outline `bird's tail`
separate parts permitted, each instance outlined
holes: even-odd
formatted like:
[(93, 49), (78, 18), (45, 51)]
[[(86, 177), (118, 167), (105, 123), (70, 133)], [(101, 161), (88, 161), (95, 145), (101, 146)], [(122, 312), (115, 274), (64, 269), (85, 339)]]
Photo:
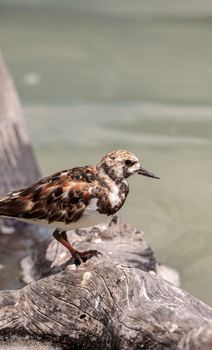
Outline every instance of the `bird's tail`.
[(11, 192), (9, 193), (4, 196), (0, 197), (0, 216), (5, 217), (16, 217), (20, 209), (20, 204), (18, 200), (18, 195), (20, 191), (14, 191), (16, 192)]
[(0, 216), (10, 216), (8, 212), (8, 200), (7, 196), (2, 196), (4, 197), (0, 197)]

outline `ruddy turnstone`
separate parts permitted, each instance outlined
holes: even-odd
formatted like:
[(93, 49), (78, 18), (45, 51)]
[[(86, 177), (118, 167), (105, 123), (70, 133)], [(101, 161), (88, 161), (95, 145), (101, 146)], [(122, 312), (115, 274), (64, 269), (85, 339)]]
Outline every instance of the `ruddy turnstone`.
[(83, 251), (83, 252), (78, 251), (68, 242), (66, 231), (72, 229), (90, 227), (107, 221), (123, 206), (129, 191), (129, 186), (126, 179), (133, 174), (138, 174), (158, 179), (158, 177), (141, 167), (138, 158), (130, 152), (123, 150), (118, 150), (107, 154), (94, 166), (83, 166), (61, 171), (49, 176), (43, 178), (31, 186), (17, 191), (12, 192), (0, 198), (0, 216), (13, 218), (19, 220), (29, 223), (42, 224), (51, 226), (56, 229), (53, 234), (53, 237), (66, 247), (70, 252), (76, 264), (86, 261), (92, 257), (101, 254), (96, 250)]

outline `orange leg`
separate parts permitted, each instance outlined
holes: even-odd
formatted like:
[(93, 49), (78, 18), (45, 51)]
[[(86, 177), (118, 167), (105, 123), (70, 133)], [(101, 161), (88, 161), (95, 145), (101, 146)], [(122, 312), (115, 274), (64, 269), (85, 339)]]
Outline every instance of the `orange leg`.
[(56, 229), (53, 234), (53, 237), (70, 251), (71, 254), (74, 259), (74, 263), (77, 265), (80, 265), (82, 261), (83, 262), (87, 262), (86, 261), (94, 256), (102, 255), (99, 251), (95, 250), (90, 250), (81, 252), (76, 250), (70, 243), (68, 240), (66, 231), (61, 231), (57, 229)]

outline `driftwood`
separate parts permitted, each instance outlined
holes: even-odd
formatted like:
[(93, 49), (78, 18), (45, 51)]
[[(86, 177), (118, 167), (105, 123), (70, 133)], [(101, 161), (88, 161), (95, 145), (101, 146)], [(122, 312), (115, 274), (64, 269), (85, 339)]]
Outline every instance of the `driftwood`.
[[(19, 344), (30, 349), (46, 348), (46, 344), (52, 349), (163, 349), (205, 350), (212, 349), (212, 309), (192, 296), (156, 275), (158, 265), (151, 249), (143, 239), (142, 233), (115, 218), (109, 227), (101, 227), (69, 232), (69, 238), (78, 249), (97, 249), (104, 253), (102, 257), (94, 258), (76, 268), (67, 251), (54, 240), (49, 238), (34, 248), (33, 254), (22, 261), (23, 280), (31, 283), (19, 290), (0, 291), (0, 349), (13, 348)], [(27, 185), (38, 177), (39, 173), (25, 128), (22, 112), (9, 75), (0, 58), (0, 150), (1, 154), (0, 193), (6, 192), (11, 189)], [(14, 240), (13, 234), (10, 239)]]
[[(10, 191), (28, 186), (40, 177), (40, 173), (34, 154), (27, 131), (22, 109), (13, 82), (4, 62), (0, 52), (0, 165), (0, 195), (3, 195)], [(22, 228), (27, 225), (19, 223), (18, 225), (15, 220), (1, 219), (0, 224), (0, 231), (6, 233), (15, 232), (17, 227)], [(31, 226), (31, 232), (35, 231), (34, 226)]]
[(103, 252), (103, 257), (94, 258), (76, 268), (67, 252), (55, 241), (48, 240), (33, 257), (32, 261), (31, 276), (36, 279), (21, 290), (13, 291), (5, 291), (0, 293), (1, 306), (0, 313), (0, 334), (5, 341), (15, 334), (19, 339), (27, 335), (27, 340), (32, 339), (52, 342), (52, 348), (57, 345), (57, 349), (202, 349), (212, 349), (212, 309), (172, 284), (154, 275), (155, 259), (151, 250), (142, 238), (142, 234), (129, 226), (115, 219), (107, 231), (95, 228), (90, 231), (82, 230), (78, 232), (70, 232), (70, 238), (75, 241), (75, 245), (78, 249), (95, 248)]
[(0, 54), (0, 165), (0, 194), (4, 194), (9, 191), (18, 188), (24, 187), (32, 183), (40, 177), (40, 174), (35, 159), (26, 128), (25, 122), (21, 106), (13, 84), (12, 80)]
[[(3, 195), (10, 191), (22, 188), (29, 185), (40, 178), (40, 172), (34, 154), (27, 131), (22, 109), (11, 77), (0, 53), (0, 165), (0, 195)], [(0, 272), (0, 288), (4, 288), (18, 283), (15, 261), (18, 263), (18, 259), (25, 254), (35, 242), (40, 240), (46, 235), (47, 230), (40, 226), (29, 225), (13, 220), (0, 218), (0, 258), (1, 256), (0, 266), (3, 267)], [(13, 233), (12, 238), (9, 234)], [(6, 267), (7, 262), (9, 266)]]

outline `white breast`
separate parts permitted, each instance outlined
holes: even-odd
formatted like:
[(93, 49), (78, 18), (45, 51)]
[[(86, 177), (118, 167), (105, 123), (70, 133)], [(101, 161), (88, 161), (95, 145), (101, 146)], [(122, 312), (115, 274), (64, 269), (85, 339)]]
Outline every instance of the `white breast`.
[(111, 187), (111, 191), (108, 196), (112, 206), (113, 207), (117, 206), (120, 203), (121, 199), (119, 193), (119, 188), (118, 186), (114, 184), (112, 188)]

